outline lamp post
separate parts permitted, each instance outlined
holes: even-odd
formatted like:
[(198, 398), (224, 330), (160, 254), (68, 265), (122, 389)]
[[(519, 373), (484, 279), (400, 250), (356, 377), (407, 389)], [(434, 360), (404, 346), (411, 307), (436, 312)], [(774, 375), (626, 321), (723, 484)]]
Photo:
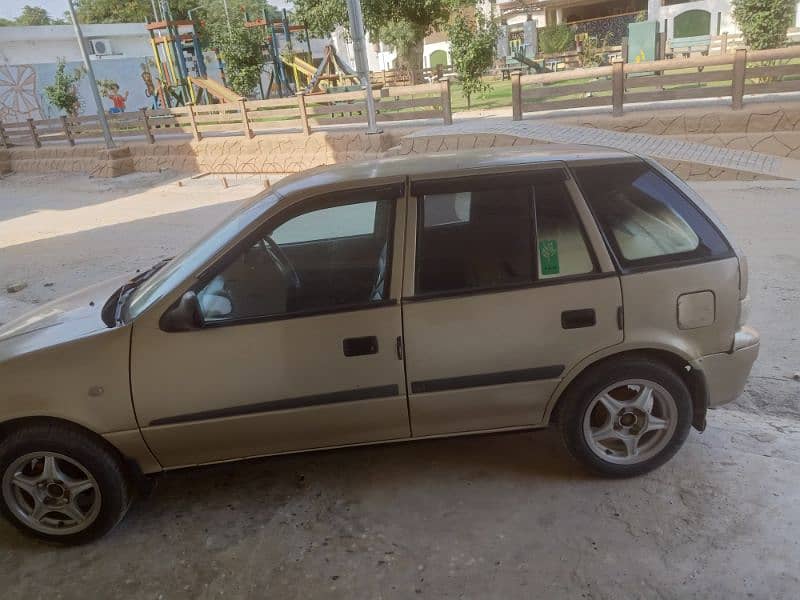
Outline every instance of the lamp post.
[(377, 128), (375, 106), (369, 74), (369, 67), (366, 49), (364, 30), (363, 17), (360, 0), (347, 0), (347, 5), (357, 73), (362, 86), (365, 86), (368, 123), (368, 135), (382, 132)]
[(75, 32), (79, 47), (87, 72), (89, 80), (89, 84), (93, 94), (97, 111), (97, 115), (100, 122), (107, 149), (115, 148), (115, 144), (113, 140), (97, 85), (92, 65), (90, 61), (86, 46), (75, 11), (72, 0), (67, 0), (68, 8)]

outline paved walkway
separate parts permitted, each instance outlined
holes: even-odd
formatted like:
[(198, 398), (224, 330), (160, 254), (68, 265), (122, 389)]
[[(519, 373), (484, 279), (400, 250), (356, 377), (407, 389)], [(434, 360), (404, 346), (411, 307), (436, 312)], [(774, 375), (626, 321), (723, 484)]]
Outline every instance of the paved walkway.
[(732, 149), (648, 134), (619, 132), (603, 129), (575, 126), (538, 120), (513, 121), (507, 118), (484, 118), (472, 120), (461, 120), (450, 126), (428, 127), (412, 133), (408, 137), (433, 137), (464, 134), (478, 134), (482, 133), (530, 138), (550, 142), (603, 146), (660, 159), (702, 164), (724, 169), (744, 171), (779, 178), (800, 179), (800, 161), (752, 151)]

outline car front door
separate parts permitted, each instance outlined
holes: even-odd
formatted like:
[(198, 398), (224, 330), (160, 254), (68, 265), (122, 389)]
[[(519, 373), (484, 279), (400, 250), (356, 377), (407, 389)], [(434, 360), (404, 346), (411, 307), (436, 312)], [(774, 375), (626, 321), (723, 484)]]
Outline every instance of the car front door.
[(403, 360), (399, 359), (398, 340), (402, 330), (399, 302), (405, 214), (402, 184), (312, 197), (279, 213), (211, 267), (192, 288), (197, 294), (205, 322), (201, 328), (182, 332), (163, 331), (159, 325), (159, 314), (147, 313), (135, 322), (132, 340), (131, 377), (136, 413), (146, 442), (166, 468), (266, 454), (409, 437), (409, 430)]
[(566, 169), (556, 163), (519, 172), (412, 183), (409, 209), (403, 311), (410, 417), (413, 436), (420, 436), (529, 426), (542, 423), (549, 398), (568, 369), (590, 354), (624, 339), (617, 315), (622, 303), (619, 280), (595, 224)]

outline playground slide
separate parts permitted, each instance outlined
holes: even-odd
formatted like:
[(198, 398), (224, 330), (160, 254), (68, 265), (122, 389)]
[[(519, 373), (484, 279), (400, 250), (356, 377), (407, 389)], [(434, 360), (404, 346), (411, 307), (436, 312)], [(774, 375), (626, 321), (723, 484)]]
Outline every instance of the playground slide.
[(281, 60), (287, 65), (291, 67), (295, 67), (299, 71), (308, 77), (313, 77), (318, 69), (295, 55), (291, 60), (287, 60), (281, 56)]
[(528, 67), (532, 68), (536, 73), (540, 73), (551, 72), (551, 70), (545, 67), (539, 63), (530, 59), (519, 53), (515, 53), (513, 56), (514, 59)]
[(195, 77), (187, 77), (189, 84), (205, 90), (209, 94), (224, 102), (238, 102), (243, 98), (233, 91), (220, 83), (212, 79)]

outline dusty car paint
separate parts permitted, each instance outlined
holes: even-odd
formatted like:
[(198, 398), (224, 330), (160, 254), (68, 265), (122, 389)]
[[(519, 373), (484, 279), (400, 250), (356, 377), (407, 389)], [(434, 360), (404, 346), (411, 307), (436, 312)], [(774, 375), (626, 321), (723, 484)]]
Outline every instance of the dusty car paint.
[[(665, 352), (702, 373), (708, 406), (730, 401), (739, 393), (758, 351), (757, 333), (733, 351), (746, 284), (740, 258), (625, 274), (616, 271), (601, 234), (573, 180), (567, 184), (599, 267), (595, 277), (507, 292), (494, 291), (465, 298), (416, 301), (413, 281), (416, 202), (407, 184), (405, 196), (397, 199), (391, 286), (387, 305), (366, 311), (273, 321), (255, 331), (235, 328), (168, 333), (159, 328), (160, 317), (219, 257), (263, 223), (309, 198), (340, 190), (470, 175), (525, 172), (538, 168), (560, 168), (584, 162), (639, 160), (618, 151), (582, 147), (546, 146), (520, 150), (488, 150), (391, 159), (321, 168), (282, 180), (264, 199), (255, 199), (228, 221), (229, 230), (218, 248), (205, 248), (187, 272), (175, 271), (159, 282), (143, 312), (130, 322), (109, 330), (100, 319), (100, 307), (121, 281), (99, 285), (41, 308), (0, 329), (0, 422), (45, 415), (73, 422), (103, 436), (146, 473), (202, 463), (325, 447), (547, 425), (560, 394), (586, 367), (606, 357), (642, 349)], [(376, 335), (382, 348), (393, 348), (397, 336), (406, 339), (403, 360), (391, 351), (367, 370), (330, 352), (343, 336)], [(430, 383), (478, 370), (499, 373), (530, 371), (531, 364), (542, 371), (502, 385), (430, 393)], [(715, 299), (713, 326), (680, 329), (676, 301), (682, 294), (711, 291)], [(310, 396), (339, 388), (356, 392), (364, 387), (374, 395), (334, 405), (300, 406), (260, 414), (259, 403)], [(600, 302), (596, 329), (573, 333), (552, 325), (571, 300), (589, 296)], [(484, 365), (478, 360), (480, 345), (511, 349), (500, 365)], [(230, 404), (255, 410), (214, 413), (231, 390), (237, 391)], [(492, 323), (476, 333), (468, 330), (476, 314), (485, 315)], [(235, 369), (214, 370), (234, 353), (241, 358)], [(543, 316), (521, 328), (534, 304)], [(296, 368), (313, 351), (303, 372)]]

